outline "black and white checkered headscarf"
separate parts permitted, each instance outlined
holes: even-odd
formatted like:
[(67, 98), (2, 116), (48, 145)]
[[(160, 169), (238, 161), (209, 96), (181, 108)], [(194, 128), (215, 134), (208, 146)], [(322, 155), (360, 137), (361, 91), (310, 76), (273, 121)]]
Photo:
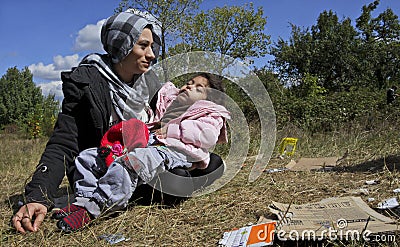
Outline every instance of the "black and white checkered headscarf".
[(142, 80), (138, 80), (131, 86), (121, 80), (114, 72), (112, 68), (114, 64), (118, 63), (128, 55), (139, 38), (143, 30), (146, 26), (151, 25), (154, 43), (152, 48), (155, 56), (157, 57), (159, 53), (159, 48), (161, 44), (159, 36), (159, 32), (160, 28), (156, 24), (154, 20), (152, 21), (135, 13), (129, 12), (122, 12), (108, 18), (103, 25), (101, 32), (101, 39), (104, 48), (108, 55), (90, 54), (81, 61), (80, 65), (85, 66), (95, 66), (109, 81), (110, 90), (111, 97), (115, 111), (121, 120), (125, 120), (134, 117), (148, 123), (152, 117), (151, 111), (148, 103), (150, 96), (148, 92), (154, 90), (149, 88), (149, 83), (145, 81), (144, 75)]
[(150, 25), (153, 35), (153, 52), (157, 59), (161, 43), (159, 29), (154, 22), (131, 12), (121, 12), (108, 18), (103, 25), (101, 31), (101, 40), (104, 49), (111, 57), (113, 63), (118, 63), (124, 59), (131, 51), (135, 43), (136, 43), (145, 27)]

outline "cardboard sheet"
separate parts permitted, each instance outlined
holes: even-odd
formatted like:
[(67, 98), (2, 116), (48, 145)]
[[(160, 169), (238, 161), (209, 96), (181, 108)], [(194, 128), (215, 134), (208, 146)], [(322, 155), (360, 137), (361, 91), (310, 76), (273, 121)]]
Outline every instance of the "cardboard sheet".
[[(367, 230), (370, 234), (400, 230), (400, 226), (396, 225), (394, 220), (383, 215), (370, 208), (360, 197), (343, 197), (341, 198), (330, 198), (322, 200), (320, 202), (297, 205), (291, 205), (282, 203), (274, 202), (269, 206), (269, 210), (278, 217), (277, 230), (282, 230), (281, 234), (289, 235), (291, 231), (296, 231), (299, 236), (305, 232), (311, 232), (317, 237), (325, 238), (329, 230), (334, 232), (338, 236), (342, 236), (349, 233), (354, 232), (361, 234)], [(259, 223), (267, 220), (260, 219)]]
[(336, 166), (337, 162), (340, 158), (341, 157), (324, 157), (320, 158), (301, 158), (297, 161), (291, 160), (285, 167), (293, 171), (309, 171), (314, 170), (327, 171), (332, 169), (332, 168)]

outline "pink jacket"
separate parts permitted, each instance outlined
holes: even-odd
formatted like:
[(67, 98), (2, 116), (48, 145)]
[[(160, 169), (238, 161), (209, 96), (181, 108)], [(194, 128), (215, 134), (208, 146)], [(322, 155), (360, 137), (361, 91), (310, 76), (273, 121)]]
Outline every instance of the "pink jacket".
[[(181, 115), (177, 118), (173, 119), (168, 123), (166, 136), (156, 135), (159, 141), (167, 146), (181, 151), (188, 156), (189, 161), (194, 162), (200, 162), (196, 164), (201, 168), (206, 168), (209, 162), (209, 154), (208, 150), (220, 142), (227, 142), (226, 119), (230, 119), (230, 114), (225, 107), (206, 100), (199, 100), (192, 105)], [(158, 92), (158, 99), (156, 107), (155, 122), (161, 119), (167, 108), (177, 96), (179, 91), (171, 82), (167, 82)]]
[(158, 92), (158, 95), (155, 114), (153, 121), (153, 122), (157, 122), (160, 121), (166, 110), (169, 105), (174, 101), (177, 96), (179, 92), (179, 89), (171, 82), (166, 82), (160, 89)]

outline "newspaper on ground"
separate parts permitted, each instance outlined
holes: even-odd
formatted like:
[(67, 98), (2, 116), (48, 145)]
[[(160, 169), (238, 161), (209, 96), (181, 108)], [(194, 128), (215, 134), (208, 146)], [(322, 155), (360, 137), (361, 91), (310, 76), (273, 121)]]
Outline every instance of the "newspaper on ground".
[[(294, 237), (305, 240), (323, 239), (334, 236), (338, 238), (342, 239), (350, 234), (354, 237), (361, 237), (362, 234), (373, 234), (385, 232), (393, 232), (399, 230), (399, 227), (394, 220), (379, 213), (372, 209), (359, 197), (350, 197), (332, 198), (323, 199), (319, 202), (298, 205), (273, 202), (269, 207), (270, 211), (278, 217), (276, 232), (278, 239), (283, 240), (290, 240)], [(264, 222), (267, 219), (263, 218), (258, 223)]]
[(276, 221), (269, 221), (264, 223), (243, 227), (235, 230), (224, 232), (223, 238), (219, 240), (219, 246), (228, 247), (255, 247), (268, 246), (273, 244), (273, 240), (275, 231)]

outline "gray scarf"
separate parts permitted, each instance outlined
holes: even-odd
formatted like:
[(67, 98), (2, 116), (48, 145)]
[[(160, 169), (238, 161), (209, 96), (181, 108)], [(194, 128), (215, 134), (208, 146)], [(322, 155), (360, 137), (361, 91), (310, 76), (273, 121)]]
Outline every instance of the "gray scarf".
[(152, 120), (153, 116), (153, 113), (149, 106), (149, 90), (143, 75), (142, 77), (131, 86), (121, 81), (111, 68), (111, 63), (106, 55), (90, 54), (81, 61), (80, 66), (93, 66), (97, 68), (100, 73), (108, 79), (113, 106), (117, 114), (121, 120), (126, 120), (132, 118), (136, 118), (146, 123)]

